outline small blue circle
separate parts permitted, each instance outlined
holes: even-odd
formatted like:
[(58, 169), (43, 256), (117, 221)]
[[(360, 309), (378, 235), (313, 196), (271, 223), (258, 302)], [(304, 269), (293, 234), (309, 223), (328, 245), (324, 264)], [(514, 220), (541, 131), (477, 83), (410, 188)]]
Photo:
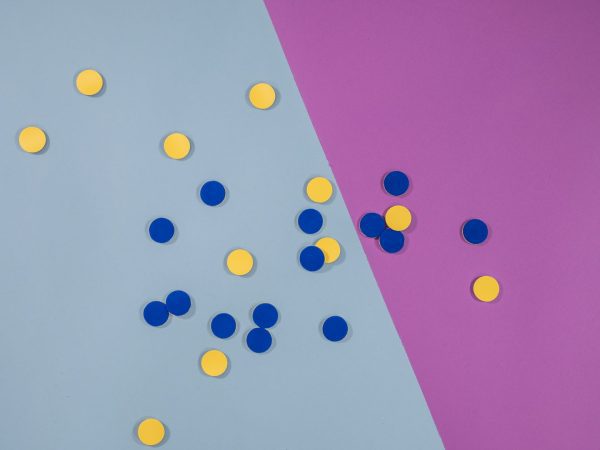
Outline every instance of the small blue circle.
[(200, 190), (200, 198), (206, 205), (211, 206), (216, 206), (220, 204), (224, 201), (226, 194), (225, 187), (220, 182), (212, 180), (204, 183)]
[(402, 232), (393, 230), (388, 228), (381, 233), (379, 240), (380, 245), (382, 249), (388, 253), (397, 253), (403, 248), (405, 240)]
[(248, 348), (252, 351), (256, 353), (263, 353), (267, 351), (271, 347), (272, 343), (272, 338), (270, 333), (266, 329), (260, 328), (254, 328), (248, 333), (246, 337), (246, 341)]
[(169, 313), (165, 304), (159, 301), (152, 301), (145, 306), (143, 313), (144, 318), (147, 323), (152, 326), (157, 327), (162, 325), (168, 321)]
[(160, 217), (152, 221), (149, 227), (149, 234), (152, 240), (158, 243), (166, 243), (170, 241), (173, 237), (175, 232), (175, 228), (173, 223), (169, 219)]
[(348, 330), (348, 326), (346, 321), (342, 317), (338, 316), (331, 316), (325, 320), (322, 326), (322, 332), (326, 339), (333, 342), (337, 342), (343, 340), (347, 336)]
[(230, 337), (235, 333), (237, 326), (236, 322), (233, 316), (229, 314), (225, 313), (220, 313), (213, 318), (210, 325), (212, 333), (217, 337), (222, 339), (226, 339)]
[(471, 219), (463, 224), (462, 231), (463, 236), (466, 241), (472, 244), (481, 244), (487, 239), (488, 235), (488, 227), (482, 220), (478, 219)]
[(252, 318), (255, 324), (259, 327), (264, 328), (268, 328), (272, 327), (277, 323), (278, 317), (278, 312), (276, 308), (271, 304), (267, 303), (262, 303), (255, 307), (252, 314)]
[(323, 218), (320, 212), (314, 209), (309, 208), (302, 211), (298, 217), (297, 221), (300, 228), (304, 233), (311, 234), (317, 233), (321, 228), (323, 224)]
[(403, 194), (408, 190), (409, 186), (409, 180), (406, 174), (400, 171), (392, 171), (385, 175), (383, 183), (385, 191), (389, 194), (395, 196), (399, 196)]
[(312, 272), (317, 271), (323, 267), (325, 261), (325, 257), (322, 250), (315, 246), (309, 246), (304, 248), (301, 252), (299, 257), (301, 266), (308, 271)]
[(185, 291), (177, 290), (172, 292), (167, 296), (166, 300), (166, 304), (168, 311), (172, 314), (176, 316), (181, 316), (186, 314), (190, 310), (191, 306), (191, 300), (189, 295)]
[(385, 228), (385, 222), (383, 218), (380, 214), (374, 213), (366, 213), (361, 219), (359, 225), (360, 230), (364, 235), (368, 237), (373, 238), (379, 237)]

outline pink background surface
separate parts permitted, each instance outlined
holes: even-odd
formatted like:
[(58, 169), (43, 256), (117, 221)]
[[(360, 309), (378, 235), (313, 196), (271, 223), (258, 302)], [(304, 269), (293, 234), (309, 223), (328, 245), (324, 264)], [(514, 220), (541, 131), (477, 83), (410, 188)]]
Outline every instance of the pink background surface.
[[(598, 295), (600, 256), (600, 2), (596, 1), (298, 1), (267, 0), (268, 9), (319, 137), (336, 176), (338, 185), (355, 222), (367, 211), (380, 211), (397, 202), (410, 207), (416, 219), (406, 247), (400, 255), (385, 255), (372, 239), (361, 240), (447, 449), (461, 450), (512, 449), (600, 449), (600, 350), (600, 300)], [(497, 276), (502, 286), (501, 298), (493, 304), (478, 303), (469, 294), (472, 278), (487, 273)], [(460, 224), (469, 217), (481, 217), (491, 226), (491, 238), (481, 247), (468, 246), (460, 238)], [(386, 195), (379, 185), (383, 173), (396, 168), (407, 172), (413, 185), (409, 194), (400, 199)]]

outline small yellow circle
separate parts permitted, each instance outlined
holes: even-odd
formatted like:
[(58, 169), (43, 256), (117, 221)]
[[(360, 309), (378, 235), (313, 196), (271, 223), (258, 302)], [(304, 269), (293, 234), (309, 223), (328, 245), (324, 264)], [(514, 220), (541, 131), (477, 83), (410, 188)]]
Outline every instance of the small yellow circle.
[(207, 375), (213, 377), (217, 377), (223, 375), (226, 371), (228, 367), (228, 359), (226, 355), (222, 352), (218, 350), (214, 349), (206, 352), (202, 355), (200, 363), (202, 371)]
[(249, 100), (255, 108), (263, 110), (268, 109), (274, 105), (276, 98), (276, 93), (273, 87), (270, 84), (262, 82), (264, 83), (258, 83), (252, 86), (248, 94)]
[(329, 264), (337, 261), (340, 256), (341, 252), (341, 248), (339, 243), (336, 239), (329, 237), (323, 237), (316, 242), (315, 245), (322, 250), (325, 256), (325, 263)]
[(88, 96), (93, 96), (97, 94), (102, 90), (104, 83), (103, 78), (100, 73), (95, 70), (91, 69), (87, 69), (80, 72), (79, 73), (76, 78), (76, 86), (78, 91), (82, 94)]
[(188, 156), (191, 148), (191, 144), (189, 138), (185, 135), (181, 133), (176, 132), (168, 135), (164, 140), (163, 145), (163, 149), (167, 156), (173, 159), (178, 160), (183, 159)]
[(393, 230), (398, 231), (403, 231), (407, 229), (410, 225), (412, 220), (412, 216), (409, 209), (401, 205), (395, 205), (388, 209), (385, 214), (385, 221), (387, 226)]
[(328, 201), (333, 194), (333, 187), (330, 181), (323, 177), (314, 177), (307, 183), (306, 188), (306, 194), (310, 200), (316, 203), (324, 203)]
[(495, 300), (498, 296), (500, 291), (500, 287), (498, 282), (493, 276), (485, 275), (477, 278), (473, 284), (472, 289), (474, 296), (479, 300), (483, 302), (490, 302)]
[(154, 446), (159, 444), (163, 441), (165, 434), (165, 428), (163, 424), (157, 419), (153, 418), (149, 418), (142, 421), (138, 426), (137, 434), (140, 441), (144, 444), (148, 446)]
[(45, 132), (40, 128), (33, 126), (28, 127), (24, 128), (20, 131), (18, 139), (19, 145), (24, 152), (31, 153), (37, 153), (43, 150), (47, 142), (47, 138)]
[(227, 267), (230, 272), (235, 275), (242, 276), (248, 274), (252, 270), (254, 261), (252, 254), (248, 251), (244, 249), (235, 249), (228, 254), (226, 262)]

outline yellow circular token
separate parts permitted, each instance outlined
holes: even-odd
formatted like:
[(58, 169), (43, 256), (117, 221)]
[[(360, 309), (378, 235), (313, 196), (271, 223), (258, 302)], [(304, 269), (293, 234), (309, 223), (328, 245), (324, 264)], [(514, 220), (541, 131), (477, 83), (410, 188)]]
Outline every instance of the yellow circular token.
[(230, 272), (235, 275), (242, 276), (248, 274), (252, 270), (254, 261), (252, 254), (248, 251), (244, 249), (235, 249), (228, 254), (226, 262), (227, 267)]
[(259, 83), (252, 86), (248, 94), (249, 100), (250, 102), (255, 108), (263, 110), (268, 109), (274, 105), (276, 98), (276, 93), (273, 87), (270, 84), (262, 82), (264, 83)]
[(412, 220), (412, 216), (409, 209), (401, 205), (395, 205), (388, 209), (385, 214), (385, 221), (387, 226), (393, 230), (398, 231), (403, 231), (407, 229), (410, 225)]
[(310, 200), (316, 203), (324, 203), (328, 201), (333, 194), (333, 187), (330, 181), (323, 177), (314, 177), (307, 183), (306, 188), (306, 194)]
[(171, 133), (164, 139), (163, 146), (164, 151), (168, 157), (177, 160), (183, 159), (188, 156), (191, 148), (191, 144), (189, 138), (185, 135), (181, 133)]
[(498, 282), (493, 276), (485, 275), (477, 278), (473, 284), (472, 289), (474, 296), (479, 300), (483, 302), (490, 302), (495, 300), (498, 296), (500, 291), (500, 287)]
[(163, 441), (165, 434), (165, 428), (163, 424), (157, 419), (153, 418), (149, 418), (144, 420), (138, 425), (137, 434), (140, 441), (144, 444), (148, 446), (154, 446), (159, 444)]
[(226, 355), (222, 352), (218, 350), (214, 349), (206, 352), (202, 355), (200, 363), (201, 368), (204, 373), (209, 376), (213, 377), (217, 377), (223, 375), (226, 371), (228, 367), (228, 359)]
[(93, 96), (97, 94), (103, 89), (104, 81), (100, 73), (95, 70), (91, 69), (87, 69), (80, 72), (79, 73), (76, 78), (76, 86), (78, 91), (82, 94), (88, 96)]
[(40, 128), (33, 126), (28, 127), (24, 128), (20, 131), (18, 139), (19, 145), (24, 152), (31, 153), (37, 153), (43, 150), (47, 142), (47, 138), (45, 132)]
[(336, 239), (329, 237), (323, 237), (316, 242), (315, 246), (322, 250), (325, 256), (325, 263), (329, 264), (337, 261), (340, 256), (341, 252), (341, 248), (339, 243)]

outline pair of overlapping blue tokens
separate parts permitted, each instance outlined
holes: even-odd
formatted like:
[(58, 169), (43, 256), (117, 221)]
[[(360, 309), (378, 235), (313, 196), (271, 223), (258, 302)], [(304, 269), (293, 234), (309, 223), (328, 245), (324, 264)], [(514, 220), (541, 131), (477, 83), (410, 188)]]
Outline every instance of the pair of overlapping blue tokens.
[(177, 290), (172, 292), (166, 297), (166, 301), (164, 303), (160, 301), (150, 301), (145, 307), (143, 313), (144, 320), (150, 325), (155, 327), (159, 327), (166, 323), (169, 317), (169, 315), (180, 316), (187, 314), (191, 307), (191, 298), (185, 291)]
[(249, 331), (246, 336), (246, 343), (249, 349), (256, 353), (263, 353), (267, 351), (271, 348), (273, 340), (271, 334), (268, 329), (276, 325), (279, 317), (278, 310), (271, 304), (267, 303), (263, 303), (256, 306), (252, 313), (252, 320), (258, 326)]

